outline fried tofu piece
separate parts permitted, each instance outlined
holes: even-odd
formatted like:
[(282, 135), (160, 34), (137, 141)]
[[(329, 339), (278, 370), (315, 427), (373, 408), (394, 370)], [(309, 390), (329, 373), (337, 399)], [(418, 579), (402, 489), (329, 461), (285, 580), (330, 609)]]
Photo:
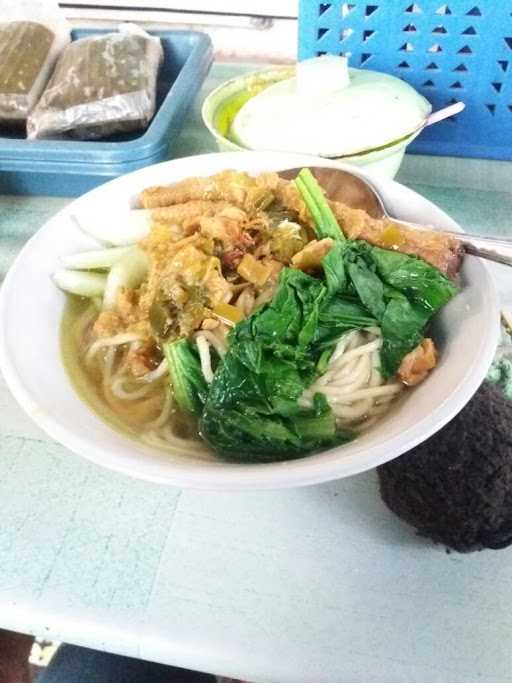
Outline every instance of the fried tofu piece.
[(437, 364), (437, 351), (432, 339), (426, 337), (417, 347), (403, 358), (398, 371), (398, 376), (403, 383), (409, 386), (415, 386), (424, 380), (428, 374)]
[(274, 200), (274, 195), (266, 182), (239, 171), (226, 171), (209, 177), (201, 177), (189, 178), (168, 186), (156, 186), (148, 188), (141, 193), (139, 200), (142, 207), (148, 209), (160, 207), (167, 207), (178, 204), (188, 203), (192, 201), (207, 201), (211, 202), (224, 201), (253, 213), (269, 205)]
[[(463, 252), (460, 242), (439, 232), (428, 230), (420, 230), (397, 224), (387, 219), (374, 219), (361, 209), (354, 209), (340, 202), (329, 202), (332, 209), (347, 238), (364, 240), (374, 245), (387, 249), (393, 249), (403, 253), (418, 256), (435, 267), (449, 277), (454, 278), (460, 268)], [(295, 215), (300, 223), (313, 228), (313, 221), (308, 210), (293, 182), (280, 179), (274, 191), (278, 200), (284, 207)]]
[(176, 223), (181, 225), (185, 222), (204, 216), (213, 216), (233, 206), (228, 202), (223, 200), (215, 201), (201, 199), (185, 201), (184, 203), (176, 203), (170, 206), (163, 206), (155, 208), (151, 211), (151, 217), (154, 222), (164, 224), (171, 224)]
[(331, 238), (325, 238), (321, 240), (313, 240), (291, 258), (292, 267), (305, 271), (318, 270), (321, 266), (323, 257), (331, 250), (334, 242)]

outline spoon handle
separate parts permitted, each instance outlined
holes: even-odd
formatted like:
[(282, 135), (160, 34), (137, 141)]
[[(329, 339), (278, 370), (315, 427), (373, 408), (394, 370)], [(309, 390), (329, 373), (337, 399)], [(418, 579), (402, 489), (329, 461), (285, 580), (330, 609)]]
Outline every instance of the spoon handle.
[(442, 230), (443, 234), (458, 240), (463, 246), (466, 253), (505, 265), (512, 266), (512, 239), (504, 237), (490, 236), (483, 236), (452, 232)]
[(433, 113), (428, 117), (426, 121), (425, 126), (429, 126), (439, 122), (447, 118), (455, 115), (463, 111), (466, 105), (462, 102), (457, 102), (453, 104), (444, 108)]
[(396, 221), (420, 230), (434, 230), (439, 232), (458, 241), (463, 247), (466, 253), (505, 265), (512, 266), (512, 238), (500, 236), (482, 236), (437, 229), (430, 227), (430, 228), (409, 222), (401, 221)]
[(469, 235), (464, 235), (463, 239), (459, 239), (463, 246), (466, 253), (505, 265), (512, 266), (512, 240), (508, 240), (499, 238), (484, 237)]

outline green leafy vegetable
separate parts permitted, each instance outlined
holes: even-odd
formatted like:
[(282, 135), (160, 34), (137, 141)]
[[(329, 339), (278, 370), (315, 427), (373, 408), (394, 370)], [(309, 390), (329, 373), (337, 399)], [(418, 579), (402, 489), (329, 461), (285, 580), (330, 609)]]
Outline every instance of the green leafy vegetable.
[(280, 277), (278, 288), (272, 300), (234, 328), (230, 334), (228, 351), (212, 382), (201, 420), (201, 434), (224, 458), (251, 461), (270, 461), (297, 457), (309, 451), (343, 442), (351, 438), (352, 434), (337, 431), (334, 416), (324, 396), (316, 397), (312, 408), (303, 408), (297, 403), (300, 396), (325, 367), (335, 342), (330, 343), (331, 349), (326, 352), (317, 334), (321, 313), (328, 299), (328, 288), (319, 280), (298, 270), (284, 269)]
[(421, 259), (394, 251), (390, 251), (377, 247), (371, 247), (371, 253), (373, 262), (379, 275), (384, 282), (414, 300), (425, 308), (434, 311), (446, 304), (459, 291), (453, 282), (443, 275), (440, 271)]
[(458, 291), (456, 285), (433, 266), (416, 257), (375, 247), (363, 241), (347, 241), (343, 256), (350, 279), (360, 300), (373, 315), (382, 330), (383, 338), (383, 346), (381, 352), (381, 371), (385, 377), (392, 376), (397, 370), (404, 356), (415, 348), (423, 338), (423, 332), (432, 315), (451, 299)]
[(318, 394), (311, 409), (299, 406), (301, 394), (326, 368), (334, 348), (341, 336), (349, 331), (379, 325), (382, 330), (381, 372), (386, 378), (395, 373), (403, 357), (421, 342), (424, 329), (434, 312), (456, 294), (457, 287), (436, 269), (415, 257), (383, 250), (361, 241), (345, 241), (336, 243), (323, 260), (324, 279), (320, 279), (291, 268), (283, 269), (273, 299), (235, 327), (230, 334), (228, 352), (216, 372), (205, 403), (200, 425), (202, 435), (225, 459), (250, 462), (288, 459), (350, 439), (353, 434), (337, 431), (334, 417), (324, 395)]
[(304, 168), (298, 174), (294, 182), (305, 203), (313, 218), (316, 233), (319, 239), (326, 238), (331, 238), (338, 241), (344, 241), (345, 237), (340, 226), (325, 197), (324, 192), (319, 184), (309, 169)]
[(184, 411), (193, 414), (200, 414), (207, 396), (208, 388), (202, 373), (199, 360), (193, 346), (185, 339), (180, 339), (174, 342), (162, 344), (169, 371), (171, 383), (177, 405)]
[(383, 337), (383, 344), (381, 352), (382, 372), (384, 376), (389, 377), (397, 371), (404, 356), (420, 344), (423, 338), (423, 331), (430, 317), (430, 312), (412, 303), (404, 296), (400, 295), (389, 300), (384, 314), (381, 321), (381, 326)]
[[(382, 281), (374, 271), (363, 259), (358, 258), (353, 262), (349, 262), (347, 269), (352, 283), (361, 302), (374, 316), (377, 320), (381, 320), (386, 306), (384, 298), (384, 286)], [(350, 253), (349, 251), (345, 256), (346, 260)]]
[[(403, 357), (421, 342), (423, 331), (432, 314), (449, 301), (458, 291), (454, 283), (435, 268), (421, 259), (403, 253), (370, 246), (367, 242), (346, 240), (321, 188), (309, 169), (302, 169), (294, 182), (314, 220), (316, 233), (319, 238), (329, 237), (337, 241), (334, 247), (324, 258), (323, 265), (326, 285), (330, 295), (337, 293), (345, 297), (354, 294), (366, 310), (360, 316), (361, 320), (370, 313), (381, 328), (383, 333), (382, 370), (386, 377), (396, 372)], [(342, 330), (339, 319), (335, 327), (331, 326), (332, 319), (324, 319), (319, 332), (326, 343)], [(357, 315), (350, 321), (355, 323)]]
[(356, 300), (339, 296), (325, 302), (320, 312), (318, 326), (316, 331), (315, 340), (318, 344), (320, 348), (332, 348), (332, 345), (336, 344), (342, 335), (350, 330), (376, 326), (378, 324), (376, 319)]
[(344, 291), (347, 283), (347, 278), (343, 256), (344, 246), (340, 243), (336, 243), (324, 257), (322, 263), (327, 288), (330, 295)]

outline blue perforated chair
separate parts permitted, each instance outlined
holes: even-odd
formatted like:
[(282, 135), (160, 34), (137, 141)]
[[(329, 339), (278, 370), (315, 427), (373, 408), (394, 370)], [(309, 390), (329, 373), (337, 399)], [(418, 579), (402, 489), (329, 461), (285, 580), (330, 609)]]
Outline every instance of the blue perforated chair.
[(454, 118), (428, 129), (408, 148), (411, 152), (512, 160), (512, 0), (453, 0), (448, 2), (424, 0), (412, 3), (408, 0), (379, 0), (343, 2), (336, 0), (320, 3), (315, 0), (300, 0), (299, 27), (299, 59), (325, 54), (340, 54), (349, 56), (351, 66), (372, 69), (391, 73), (407, 81), (429, 99), (435, 110), (461, 99), (466, 105), (466, 111)]

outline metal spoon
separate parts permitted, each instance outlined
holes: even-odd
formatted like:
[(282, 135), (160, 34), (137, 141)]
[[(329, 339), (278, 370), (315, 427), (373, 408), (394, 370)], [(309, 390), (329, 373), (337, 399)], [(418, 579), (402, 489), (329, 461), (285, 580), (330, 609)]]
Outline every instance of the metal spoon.
[[(339, 201), (352, 208), (363, 209), (372, 217), (378, 219), (386, 218), (395, 223), (421, 230), (437, 231), (458, 241), (466, 253), (512, 267), (512, 239), (500, 237), (472, 235), (423, 226), (389, 216), (382, 198), (376, 188), (368, 181), (356, 175), (344, 170), (326, 167), (311, 167), (310, 169), (326, 193), (327, 197), (332, 201)], [(301, 169), (294, 168), (282, 171), (278, 174), (284, 179), (293, 180)]]

